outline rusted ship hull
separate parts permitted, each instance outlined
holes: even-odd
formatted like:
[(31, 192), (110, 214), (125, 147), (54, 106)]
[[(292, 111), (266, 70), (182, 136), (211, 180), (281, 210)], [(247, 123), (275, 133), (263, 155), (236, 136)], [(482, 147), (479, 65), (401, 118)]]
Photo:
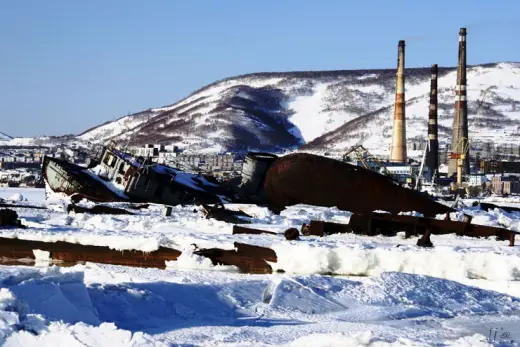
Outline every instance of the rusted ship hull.
[(55, 193), (62, 193), (68, 196), (74, 196), (80, 198), (84, 198), (98, 202), (105, 202), (126, 201), (127, 199), (117, 194), (109, 188), (101, 181), (94, 177), (86, 171), (87, 169), (60, 159), (45, 156), (42, 165), (42, 174), (45, 182), (46, 190)]
[(383, 210), (395, 214), (404, 211), (417, 211), (427, 216), (434, 216), (455, 210), (434, 201), (419, 192), (399, 186), (386, 177), (372, 171), (329, 158), (303, 153), (296, 153), (277, 159), (268, 169), (264, 185), (271, 208), (279, 211), (288, 206), (300, 203), (330, 207), (336, 206), (340, 209), (363, 214), (368, 214), (376, 210)]

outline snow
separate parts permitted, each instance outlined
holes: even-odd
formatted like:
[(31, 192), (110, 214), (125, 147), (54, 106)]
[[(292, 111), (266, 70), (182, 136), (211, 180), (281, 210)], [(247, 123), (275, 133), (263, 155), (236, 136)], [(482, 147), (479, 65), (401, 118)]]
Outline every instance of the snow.
[(45, 193), (44, 189), (36, 188), (16, 188), (0, 187), (0, 199), (9, 199), (16, 195), (22, 195), (26, 199), (30, 201), (37, 202), (43, 202), (45, 199)]
[(25, 199), (23, 195), (19, 193), (15, 193), (7, 199), (7, 200), (15, 202), (24, 201)]
[(12, 137), (2, 132), (0, 132), (0, 141), (8, 141), (12, 139)]
[(304, 95), (296, 97), (293, 101), (289, 103), (289, 108), (295, 111), (294, 115), (290, 117), (290, 121), (297, 126), (305, 142), (309, 142), (324, 133), (323, 124), (323, 119), (319, 116), (323, 103), (323, 99), (327, 85), (325, 84), (321, 84), (316, 86), (311, 96)]
[[(520, 247), (507, 247), (507, 242), (490, 239), (473, 239), (451, 235), (433, 236), (434, 249), (417, 248), (416, 238), (406, 239), (401, 235), (394, 237), (370, 237), (348, 234), (323, 237), (302, 237), (296, 241), (286, 241), (281, 234), (288, 228), (317, 220), (346, 223), (352, 215), (348, 211), (304, 205), (292, 206), (277, 216), (265, 208), (235, 203), (229, 209), (241, 209), (253, 216), (251, 227), (274, 231), (280, 235), (231, 235), (232, 224), (203, 218), (200, 206), (174, 206), (171, 218), (162, 216), (162, 206), (153, 205), (132, 215), (113, 216), (109, 215), (66, 214), (58, 209), (46, 210), (16, 209), (27, 229), (0, 229), (0, 236), (17, 237), (35, 240), (64, 240), (86, 244), (106, 245), (116, 249), (139, 249), (151, 251), (160, 246), (172, 247), (184, 251), (177, 261), (168, 262), (166, 270), (124, 267), (90, 263), (70, 267), (48, 266), (48, 255), (35, 249), (40, 261), (36, 266), (0, 266), (0, 346), (171, 346), (476, 346), (499, 345), (500, 336), (489, 343), (490, 328), (510, 332), (509, 342), (502, 341), (503, 346), (518, 345), (520, 338)], [(234, 241), (270, 247), (276, 251), (279, 261), (271, 265), (286, 272), (267, 275), (240, 274), (233, 266), (215, 266), (207, 259), (193, 254), (193, 246), (232, 249)], [(474, 223), (520, 229), (520, 214), (497, 209), (486, 212), (471, 206), (463, 211), (472, 215)], [(27, 204), (51, 205), (44, 198), (43, 190), (20, 188), (1, 188), (0, 196), (10, 196), (18, 193), (28, 198)], [(514, 205), (518, 199), (501, 199), (497, 203)], [(415, 215), (414, 211), (402, 211), (406, 214)]]

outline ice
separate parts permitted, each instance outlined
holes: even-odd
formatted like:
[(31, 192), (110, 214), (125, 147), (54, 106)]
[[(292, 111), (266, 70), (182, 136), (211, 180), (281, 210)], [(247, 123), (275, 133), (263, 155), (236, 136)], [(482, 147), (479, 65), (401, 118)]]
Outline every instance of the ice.
[(18, 197), (22, 196), (26, 199), (31, 202), (35, 202), (42, 203), (45, 199), (45, 190), (40, 188), (20, 188), (0, 187), (0, 198), (6, 199), (10, 199), (12, 197)]
[(20, 193), (15, 193), (7, 199), (7, 200), (15, 202), (23, 201), (25, 200), (24, 196)]

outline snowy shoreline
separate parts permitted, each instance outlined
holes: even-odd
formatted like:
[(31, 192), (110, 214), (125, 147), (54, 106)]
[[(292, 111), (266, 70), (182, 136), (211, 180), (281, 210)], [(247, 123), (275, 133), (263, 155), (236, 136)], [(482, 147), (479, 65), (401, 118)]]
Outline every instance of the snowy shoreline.
[[(373, 346), (486, 345), (490, 327), (506, 328), (513, 338), (520, 339), (520, 247), (507, 247), (507, 242), (445, 235), (432, 237), (435, 248), (425, 249), (415, 246), (417, 238), (389, 237), (368, 237), (350, 234), (302, 238), (298, 241), (287, 241), (280, 235), (231, 235), (232, 224), (203, 218), (199, 206), (174, 207), (172, 217), (162, 217), (160, 206), (153, 206), (133, 216), (67, 214), (57, 208), (50, 210), (20, 209), (19, 214), (27, 229), (0, 230), (0, 236), (49, 241), (61, 240), (126, 249), (152, 250), (162, 246), (186, 250), (194, 243), (201, 247), (233, 248), (233, 241), (272, 247), (278, 255), (278, 262), (272, 264), (274, 270), (283, 269), (285, 274), (259, 275), (240, 274), (232, 267), (215, 267), (204, 258), (198, 258), (188, 252), (165, 270), (132, 268), (89, 263), (66, 268), (56, 267), (0, 266), (0, 342), (7, 346), (55, 344), (101, 346), (110, 345), (251, 346), (289, 345), (294, 346)], [(281, 234), (285, 229), (315, 220), (347, 222), (351, 213), (333, 208), (296, 205), (276, 216), (264, 208), (240, 206), (255, 217), (253, 227), (270, 230)], [(469, 208), (464, 211), (474, 216), (473, 223), (519, 229), (520, 214), (494, 210), (487, 212)], [(43, 190), (0, 188), (0, 197), (5, 199), (19, 192), (31, 203), (45, 203)], [(328, 272), (341, 276), (322, 276)]]

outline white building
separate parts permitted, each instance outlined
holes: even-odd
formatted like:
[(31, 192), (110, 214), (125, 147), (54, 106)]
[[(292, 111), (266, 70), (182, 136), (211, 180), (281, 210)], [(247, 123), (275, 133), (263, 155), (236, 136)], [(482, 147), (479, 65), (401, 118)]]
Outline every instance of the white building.
[(467, 176), (469, 186), (483, 186), (481, 185), (490, 180), (484, 175), (477, 174), (473, 174)]

